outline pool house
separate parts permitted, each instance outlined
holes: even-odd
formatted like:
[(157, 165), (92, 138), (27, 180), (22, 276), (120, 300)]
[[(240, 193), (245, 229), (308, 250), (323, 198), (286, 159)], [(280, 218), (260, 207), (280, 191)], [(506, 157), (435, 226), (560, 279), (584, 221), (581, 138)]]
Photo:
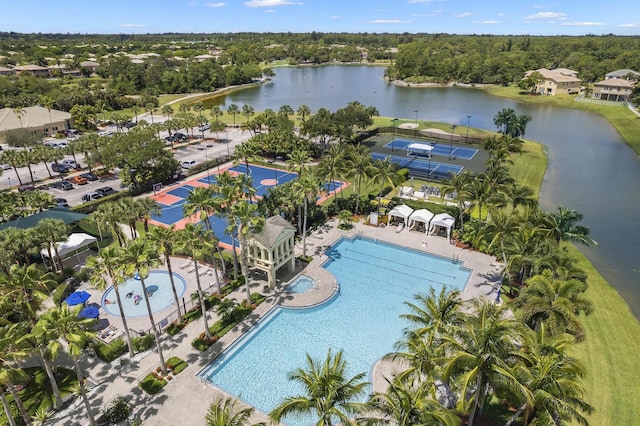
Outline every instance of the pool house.
[(273, 288), (276, 283), (276, 271), (283, 266), (287, 265), (289, 271), (293, 271), (295, 267), (295, 227), (283, 218), (279, 216), (273, 216), (265, 220), (265, 225), (262, 232), (254, 235), (248, 242), (248, 249), (247, 254), (249, 265), (265, 272), (266, 272), (269, 286)]

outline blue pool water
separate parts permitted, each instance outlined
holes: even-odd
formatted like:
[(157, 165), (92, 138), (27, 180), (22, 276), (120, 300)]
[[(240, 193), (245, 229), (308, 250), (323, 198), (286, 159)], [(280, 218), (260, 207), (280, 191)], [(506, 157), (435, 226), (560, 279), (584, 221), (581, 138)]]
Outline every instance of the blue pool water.
[[(152, 295), (149, 299), (152, 312), (157, 312), (167, 308), (175, 304), (174, 298), (168, 271), (151, 271), (145, 280), (145, 285)], [(136, 296), (144, 297), (140, 281), (133, 278), (130, 278), (120, 285), (119, 290), (123, 307), (126, 317), (139, 317), (148, 315), (146, 304), (143, 298), (136, 304)], [(116, 316), (120, 317), (120, 312), (116, 303), (106, 303), (107, 299), (111, 302), (117, 302), (114, 286), (107, 289), (101, 299), (103, 309), (110, 314)], [(183, 295), (186, 289), (186, 281), (180, 274), (173, 273), (174, 282), (179, 299)], [(131, 297), (125, 296), (131, 292)]]
[(299, 275), (296, 279), (287, 286), (286, 291), (287, 293), (296, 294), (304, 293), (315, 286), (316, 283), (314, 278), (310, 277), (306, 275)]
[[(402, 336), (402, 330), (408, 324), (398, 316), (408, 311), (404, 303), (412, 300), (415, 294), (427, 292), (431, 286), (437, 290), (443, 286), (463, 290), (472, 272), (448, 259), (429, 255), (421, 252), (362, 238), (340, 240), (326, 253), (331, 259), (323, 266), (332, 273), (340, 284), (340, 294), (327, 303), (310, 309), (292, 309), (276, 307), (248, 334), (238, 341), (214, 362), (200, 372), (199, 376), (267, 414), (286, 397), (303, 393), (303, 388), (286, 378), (295, 368), (306, 367), (306, 353), (317, 359), (324, 359), (329, 348), (334, 352), (342, 349), (349, 368), (349, 376), (362, 372), (369, 373), (377, 360), (394, 350), (394, 345)], [(313, 419), (286, 419), (288, 425), (304, 425), (313, 423)]]

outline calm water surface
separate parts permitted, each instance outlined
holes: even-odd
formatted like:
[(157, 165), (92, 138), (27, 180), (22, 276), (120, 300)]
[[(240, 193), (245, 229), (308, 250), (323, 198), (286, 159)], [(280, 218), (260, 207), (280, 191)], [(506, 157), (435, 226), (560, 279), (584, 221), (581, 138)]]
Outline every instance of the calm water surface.
[(590, 227), (592, 237), (600, 243), (596, 248), (579, 247), (599, 271), (620, 293), (629, 304), (635, 315), (640, 318), (640, 211), (640, 159), (624, 142), (612, 126), (600, 116), (591, 112), (524, 103), (489, 96), (480, 90), (460, 88), (409, 88), (392, 85), (383, 80), (384, 68), (359, 66), (328, 66), (324, 67), (275, 69), (276, 76), (272, 82), (262, 86), (248, 89), (219, 98), (220, 106), (225, 107), (232, 103), (252, 105), (258, 112), (268, 108), (276, 110), (286, 103), (295, 109), (305, 103), (315, 112), (320, 107), (336, 110), (355, 100), (377, 107), (381, 115), (415, 119), (417, 109), (419, 119), (446, 122), (459, 125), (457, 132), (463, 132), (470, 114), (471, 126), (494, 130), (493, 117), (501, 108), (512, 108), (521, 114), (528, 114), (534, 118), (527, 127), (526, 137), (544, 144), (548, 150), (549, 162), (541, 193), (541, 205), (550, 212), (562, 204), (584, 214), (583, 224)]

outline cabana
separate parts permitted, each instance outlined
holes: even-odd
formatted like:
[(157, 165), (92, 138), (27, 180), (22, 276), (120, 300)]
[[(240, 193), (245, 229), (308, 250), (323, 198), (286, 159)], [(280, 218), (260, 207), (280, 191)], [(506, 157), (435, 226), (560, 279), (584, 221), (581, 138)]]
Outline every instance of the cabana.
[(402, 204), (395, 207), (389, 212), (388, 217), (387, 224), (388, 226), (392, 217), (402, 218), (405, 227), (408, 226), (408, 220), (411, 215), (414, 211), (412, 208), (406, 205)]
[[(82, 251), (81, 249), (85, 248), (98, 240), (94, 237), (85, 233), (74, 233), (69, 236), (67, 240), (63, 242), (56, 242), (57, 252), (61, 259), (57, 259), (58, 264), (62, 264), (62, 260), (74, 254), (77, 254)], [(49, 251), (45, 248), (41, 250), (41, 256), (49, 260), (50, 264), (56, 269), (56, 263), (49, 258)], [(51, 254), (55, 257), (56, 253), (52, 244), (51, 249)]]
[(430, 234), (433, 234), (437, 228), (446, 228), (447, 236), (450, 240), (451, 236), (451, 231), (455, 223), (455, 219), (450, 215), (446, 213), (436, 214), (431, 220), (430, 225)]
[(431, 153), (434, 147), (431, 145), (419, 143), (410, 143), (406, 148), (407, 152), (407, 156), (421, 156), (429, 158), (431, 157)]
[(409, 228), (412, 229), (420, 224), (424, 224), (425, 235), (429, 230), (429, 224), (434, 216), (432, 212), (427, 209), (418, 209), (420, 210), (415, 210), (409, 219)]

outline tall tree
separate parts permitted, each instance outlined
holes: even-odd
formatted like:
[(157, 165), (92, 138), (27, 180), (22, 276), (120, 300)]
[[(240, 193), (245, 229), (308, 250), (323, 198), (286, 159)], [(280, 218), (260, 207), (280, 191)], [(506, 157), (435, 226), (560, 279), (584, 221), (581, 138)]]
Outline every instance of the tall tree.
[[(45, 218), (38, 222), (38, 223), (33, 229), (35, 237), (42, 242), (48, 253), (48, 256), (54, 271), (58, 272), (58, 266), (60, 271), (63, 269), (62, 260), (58, 247), (58, 243), (66, 241), (69, 235), (70, 227), (67, 225), (60, 219)], [(56, 256), (52, 256), (52, 248), (55, 255)]]
[(265, 426), (264, 422), (256, 423), (250, 423), (250, 418), (254, 411), (253, 407), (240, 408), (235, 400), (231, 398), (218, 398), (210, 404), (205, 418), (206, 426)]
[(227, 113), (233, 116), (233, 123), (234, 129), (236, 126), (236, 116), (241, 113), (240, 112), (238, 105), (234, 104), (230, 104), (228, 108), (227, 109)]
[(265, 222), (265, 218), (258, 215), (258, 206), (243, 199), (234, 204), (231, 208), (230, 215), (231, 220), (237, 224), (238, 230), (238, 235), (240, 243), (240, 256), (242, 272), (244, 276), (247, 295), (247, 303), (251, 305), (250, 280), (250, 276), (248, 268), (248, 243), (251, 236), (261, 232), (264, 227)]
[(298, 382), (305, 390), (305, 394), (288, 397), (268, 414), (270, 418), (277, 423), (289, 416), (301, 414), (311, 414), (318, 418), (316, 425), (321, 426), (332, 426), (336, 424), (349, 425), (354, 423), (350, 417), (363, 411), (365, 405), (356, 401), (365, 394), (367, 383), (363, 381), (366, 373), (360, 373), (350, 378), (346, 377), (347, 364), (343, 357), (344, 352), (340, 351), (333, 355), (330, 348), (323, 363), (314, 359), (307, 354), (307, 369), (298, 368), (289, 375), (290, 380)]
[(159, 248), (159, 252), (163, 255), (164, 259), (169, 275), (172, 290), (177, 311), (178, 317), (182, 317), (179, 298), (176, 290), (174, 275), (172, 269), (171, 256), (174, 254), (177, 237), (175, 229), (175, 224), (168, 228), (157, 226), (151, 228), (146, 234), (147, 238)]

